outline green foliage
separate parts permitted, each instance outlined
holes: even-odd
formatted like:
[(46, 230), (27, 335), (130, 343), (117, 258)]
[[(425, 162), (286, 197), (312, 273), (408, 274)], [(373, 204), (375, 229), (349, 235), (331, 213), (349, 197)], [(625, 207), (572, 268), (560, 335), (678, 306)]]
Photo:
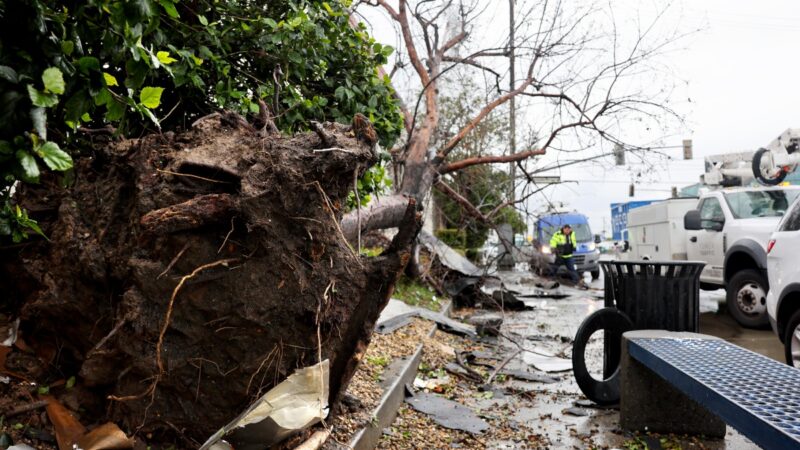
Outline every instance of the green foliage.
[[(387, 172), (383, 160), (365, 172), (363, 176), (356, 182), (356, 187), (358, 191), (358, 199), (361, 207), (366, 206), (371, 200), (373, 195), (380, 195), (389, 191), (393, 183), (391, 178)], [(354, 209), (357, 205), (355, 191), (349, 194), (347, 201), (347, 209)]]
[[(357, 111), (370, 118), (384, 147), (392, 144), (402, 129), (402, 118), (387, 77), (378, 75), (377, 66), (385, 63), (393, 50), (370, 39), (363, 24), (350, 26), (347, 0), (290, 0), (279, 2), (254, 2), (245, 0), (184, 2), (173, 0), (6, 0), (0, 3), (0, 193), (8, 207), (11, 186), (17, 181), (38, 182), (42, 162), (52, 171), (68, 171), (80, 145), (79, 125), (95, 128), (111, 125), (124, 135), (139, 135), (153, 129), (177, 129), (212, 111), (223, 108), (254, 115), (258, 110), (258, 99), (276, 108), (276, 123), (281, 130), (289, 132), (305, 129), (310, 120), (332, 120), (349, 123)], [(364, 187), (367, 196), (385, 185), (382, 174), (374, 171)]]
[(403, 275), (396, 283), (392, 297), (402, 301), (413, 306), (420, 306), (437, 312), (441, 309), (440, 298), (428, 287), (417, 280), (409, 279)]
[(467, 235), (466, 230), (451, 228), (443, 228), (435, 231), (435, 236), (449, 246), (458, 249), (462, 249), (466, 248), (466, 243)]
[[(478, 205), (479, 209), (485, 214), (489, 214), (493, 209), (505, 201), (505, 189), (508, 185), (508, 175), (487, 165), (478, 165), (469, 167), (461, 171), (450, 174), (449, 184), (474, 205)], [(463, 248), (474, 249), (480, 248), (485, 242), (491, 229), (491, 225), (477, 219), (464, 210), (462, 206), (439, 191), (434, 191), (435, 199), (442, 213), (443, 225), (447, 227), (464, 231), (466, 236)], [(511, 206), (507, 206), (490, 218), (494, 224), (509, 223), (516, 234), (526, 231), (527, 227), (519, 212)]]

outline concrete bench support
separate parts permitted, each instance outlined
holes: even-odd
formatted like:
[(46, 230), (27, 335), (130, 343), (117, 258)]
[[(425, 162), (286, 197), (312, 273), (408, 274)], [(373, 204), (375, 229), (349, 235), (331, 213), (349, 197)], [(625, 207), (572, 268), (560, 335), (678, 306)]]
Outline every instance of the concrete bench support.
[(623, 333), (620, 369), (621, 396), (620, 401), (620, 424), (622, 428), (633, 431), (698, 435), (720, 438), (724, 437), (726, 432), (725, 422), (675, 388), (662, 378), (629, 355), (629, 340), (635, 338), (709, 339), (719, 339), (714, 337), (695, 333), (661, 331), (657, 330), (640, 330)]

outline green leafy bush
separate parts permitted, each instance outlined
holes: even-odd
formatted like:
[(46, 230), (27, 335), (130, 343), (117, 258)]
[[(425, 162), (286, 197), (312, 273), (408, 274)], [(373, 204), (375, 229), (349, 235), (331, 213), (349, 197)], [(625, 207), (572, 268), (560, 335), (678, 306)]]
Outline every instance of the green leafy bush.
[(451, 247), (458, 249), (466, 249), (467, 235), (466, 230), (447, 228), (445, 229), (439, 229), (435, 231), (435, 235), (442, 241)]
[(391, 145), (402, 129), (402, 119), (387, 76), (379, 76), (376, 67), (386, 62), (393, 49), (370, 39), (363, 24), (350, 26), (347, 0), (289, 0), (280, 2), (143, 0), (6, 0), (0, 3), (0, 193), (4, 198), (0, 227), (0, 234), (11, 234), (21, 223), (10, 203), (11, 188), (17, 181), (37, 182), (43, 166), (62, 173), (72, 168), (72, 157), (80, 157), (82, 133), (76, 132), (79, 127), (98, 128), (109, 126), (125, 136), (138, 136), (149, 131), (185, 128), (200, 116), (224, 107), (245, 114), (257, 114), (259, 98), (275, 110), (278, 128), (290, 132), (305, 128), (309, 120), (332, 120), (348, 123), (357, 111), (371, 119), (383, 146)]

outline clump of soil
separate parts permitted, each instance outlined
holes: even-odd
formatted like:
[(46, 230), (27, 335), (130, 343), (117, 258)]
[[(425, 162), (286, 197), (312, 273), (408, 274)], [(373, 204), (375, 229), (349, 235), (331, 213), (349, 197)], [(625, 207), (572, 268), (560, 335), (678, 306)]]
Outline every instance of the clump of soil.
[(289, 137), (259, 134), (236, 115), (222, 113), (201, 119), (191, 131), (178, 134), (168, 133), (114, 143), (93, 149), (94, 156), (76, 162), (74, 183), (65, 189), (54, 179), (46, 179), (38, 186), (22, 188), (18, 196), (50, 238), (0, 251), (0, 285), (4, 286), (5, 312), (22, 318), (21, 334), (39, 358), (26, 374), (43, 384), (76, 375), (85, 395), (81, 400), (82, 417), (99, 422), (113, 419), (127, 432), (179, 434), (188, 444), (201, 442), (296, 369), (317, 363), (321, 359), (331, 359), (331, 401), (335, 401), (348, 383), (366, 347), (380, 310), (385, 306), (397, 276), (408, 260), (408, 250), (421, 221), (411, 200), (404, 224), (387, 251), (373, 258), (358, 257), (346, 241), (339, 226), (344, 202), (357, 176), (377, 161), (370, 144), (345, 126), (325, 123), (323, 133), (307, 133)]

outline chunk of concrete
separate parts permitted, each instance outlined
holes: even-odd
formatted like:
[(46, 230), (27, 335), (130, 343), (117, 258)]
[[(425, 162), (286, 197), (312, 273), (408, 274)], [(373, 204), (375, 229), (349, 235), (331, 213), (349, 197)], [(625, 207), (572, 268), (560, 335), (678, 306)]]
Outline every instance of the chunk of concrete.
[(685, 332), (671, 332), (659, 330), (639, 330), (623, 333), (620, 369), (620, 426), (627, 430), (645, 432), (702, 435), (709, 437), (724, 438), (726, 431), (725, 422), (690, 398), (645, 366), (630, 356), (628, 349), (629, 340), (638, 338), (707, 339), (719, 339), (711, 336)]
[(498, 336), (503, 322), (503, 316), (496, 314), (486, 314), (484, 315), (479, 315), (473, 316), (467, 319), (466, 322), (475, 326), (478, 335)]

